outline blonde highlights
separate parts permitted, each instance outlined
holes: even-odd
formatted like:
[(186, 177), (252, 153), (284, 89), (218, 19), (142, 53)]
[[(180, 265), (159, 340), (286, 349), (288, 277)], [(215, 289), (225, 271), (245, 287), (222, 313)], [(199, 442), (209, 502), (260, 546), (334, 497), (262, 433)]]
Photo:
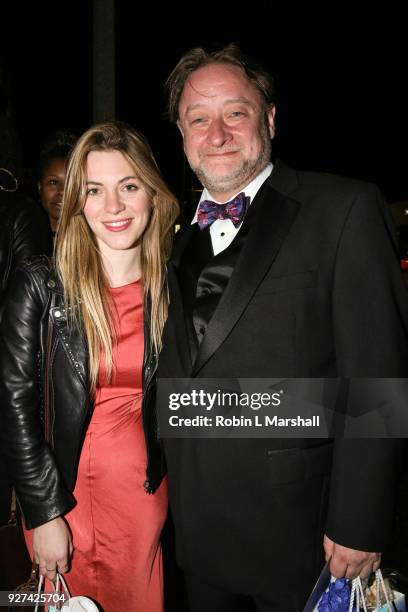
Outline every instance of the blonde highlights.
[(61, 215), (56, 237), (55, 256), (56, 268), (63, 287), (68, 316), (72, 323), (80, 327), (87, 340), (89, 355), (89, 370), (91, 390), (95, 390), (97, 385), (101, 353), (104, 353), (107, 376), (109, 381), (113, 370), (113, 348), (117, 338), (115, 320), (115, 313), (109, 292), (108, 282), (94, 236), (83, 214), (87, 191), (86, 182), (86, 167), (88, 154), (92, 151), (120, 151), (132, 165), (151, 202), (152, 210), (150, 221), (142, 237), (141, 248), (142, 279), (144, 290), (144, 301), (148, 308), (149, 317), (146, 321), (149, 327), (151, 348), (157, 355), (160, 351), (162, 331), (167, 317), (168, 299), (166, 276), (166, 262), (170, 254), (172, 239), (172, 229), (179, 212), (178, 202), (164, 182), (150, 148), (143, 136), (128, 125), (118, 122), (107, 122), (91, 128), (79, 139), (70, 157), (67, 172)]

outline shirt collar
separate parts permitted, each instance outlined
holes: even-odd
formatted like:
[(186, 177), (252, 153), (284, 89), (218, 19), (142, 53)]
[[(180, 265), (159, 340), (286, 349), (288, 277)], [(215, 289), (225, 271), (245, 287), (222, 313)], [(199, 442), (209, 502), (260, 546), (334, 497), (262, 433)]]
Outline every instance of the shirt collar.
[[(265, 168), (243, 189), (241, 189), (233, 196), (228, 200), (231, 200), (244, 190), (246, 197), (250, 197), (249, 204), (251, 204), (261, 186), (270, 175), (273, 169), (273, 165), (270, 161)], [(197, 223), (197, 218), (198, 208), (200, 203), (205, 200), (211, 200), (217, 203), (222, 204), (214, 199), (206, 188), (204, 188), (199, 201), (194, 217), (191, 224)]]

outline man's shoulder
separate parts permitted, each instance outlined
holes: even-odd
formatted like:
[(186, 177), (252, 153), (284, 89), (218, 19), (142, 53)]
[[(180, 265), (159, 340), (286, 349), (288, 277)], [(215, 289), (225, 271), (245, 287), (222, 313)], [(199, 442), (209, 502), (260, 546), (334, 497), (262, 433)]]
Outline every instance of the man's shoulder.
[(326, 198), (328, 195), (333, 200), (345, 201), (356, 198), (360, 194), (367, 194), (374, 197), (378, 197), (379, 193), (378, 187), (373, 183), (358, 179), (327, 172), (294, 169), (279, 160), (276, 164), (275, 170), (270, 176), (269, 180), (272, 187), (288, 186), (294, 197)]
[(362, 180), (324, 172), (300, 171), (300, 182), (303, 187), (312, 190), (319, 190), (324, 193), (328, 192), (338, 194), (343, 197), (354, 197), (361, 193), (378, 193), (379, 189), (374, 183), (367, 182)]

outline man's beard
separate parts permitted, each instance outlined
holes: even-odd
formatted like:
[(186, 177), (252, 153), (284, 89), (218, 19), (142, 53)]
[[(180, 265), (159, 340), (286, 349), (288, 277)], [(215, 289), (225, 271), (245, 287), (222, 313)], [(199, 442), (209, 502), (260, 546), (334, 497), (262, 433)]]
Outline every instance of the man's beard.
[(197, 167), (190, 166), (203, 186), (211, 193), (224, 193), (236, 191), (245, 186), (263, 170), (270, 160), (271, 150), (271, 142), (267, 126), (264, 124), (262, 128), (262, 145), (257, 159), (246, 159), (242, 160), (238, 167), (228, 174), (218, 175), (207, 171), (205, 167), (205, 161), (202, 159)]

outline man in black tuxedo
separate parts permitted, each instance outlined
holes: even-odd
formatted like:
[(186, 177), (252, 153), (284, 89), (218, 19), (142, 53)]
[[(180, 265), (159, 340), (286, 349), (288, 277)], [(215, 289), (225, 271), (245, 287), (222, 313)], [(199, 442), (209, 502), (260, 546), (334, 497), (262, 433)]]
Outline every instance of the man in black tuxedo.
[[(198, 48), (184, 55), (168, 79), (170, 115), (182, 133), (186, 156), (204, 189), (193, 223), (180, 232), (169, 266), (170, 306), (158, 371), (158, 378), (251, 378), (405, 377), (408, 363), (407, 326), (408, 305), (384, 204), (376, 186), (329, 175), (294, 171), (280, 162), (270, 163), (271, 142), (275, 131), (274, 87), (270, 75), (243, 56), (233, 44), (211, 55)], [(393, 518), (394, 494), (401, 448), (398, 441), (379, 439), (165, 439), (165, 446), (178, 559), (185, 572), (192, 612), (233, 612), (252, 610), (301, 611), (326, 558), (334, 576), (364, 576), (378, 568)]]

